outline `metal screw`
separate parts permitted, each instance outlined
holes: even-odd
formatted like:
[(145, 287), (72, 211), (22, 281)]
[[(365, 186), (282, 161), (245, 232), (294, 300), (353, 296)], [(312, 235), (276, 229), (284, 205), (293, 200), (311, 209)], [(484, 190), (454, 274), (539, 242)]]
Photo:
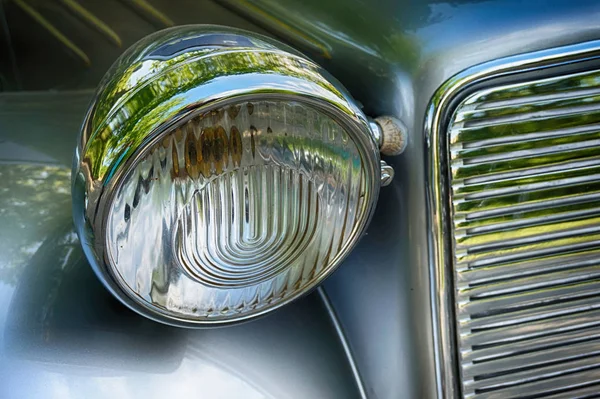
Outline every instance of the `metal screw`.
[(380, 161), (381, 171), (381, 185), (382, 187), (387, 186), (391, 183), (394, 177), (395, 173), (394, 169), (384, 161), (382, 160)]

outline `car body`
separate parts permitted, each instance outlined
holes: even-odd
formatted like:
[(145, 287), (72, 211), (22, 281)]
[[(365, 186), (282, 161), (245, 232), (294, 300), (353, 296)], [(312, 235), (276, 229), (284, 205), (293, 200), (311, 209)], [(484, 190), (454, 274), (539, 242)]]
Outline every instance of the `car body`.
[[(168, 19), (114, 1), (104, 7), (92, 2), (87, 6), (119, 34), (125, 47), (167, 22), (229, 25), (271, 35), (305, 53), (338, 79), (362, 105), (366, 115), (395, 115), (408, 127), (408, 146), (402, 155), (385, 159), (397, 171), (392, 185), (382, 188), (374, 218), (358, 246), (331, 277), (317, 290), (268, 316), (236, 326), (195, 330), (170, 327), (143, 318), (121, 305), (102, 286), (88, 264), (72, 226), (70, 172), (75, 143), (96, 83), (123, 49), (98, 37), (99, 33), (56, 5), (3, 1), (8, 36), (4, 48), (11, 62), (1, 61), (4, 91), (0, 95), (0, 244), (3, 250), (0, 259), (0, 397), (160, 397), (169, 395), (209, 397), (344, 398), (439, 398), (460, 395), (458, 372), (447, 353), (452, 322), (441, 317), (440, 267), (432, 247), (431, 144), (427, 119), (436, 98), (460, 73), (472, 74), (545, 51), (600, 39), (600, 3), (593, 1), (518, 1), (514, 0), (462, 1), (295, 1), (152, 2)], [(86, 51), (85, 57), (46, 31), (26, 7), (32, 7), (61, 21), (55, 23)], [(29, 21), (32, 29), (12, 21)]]

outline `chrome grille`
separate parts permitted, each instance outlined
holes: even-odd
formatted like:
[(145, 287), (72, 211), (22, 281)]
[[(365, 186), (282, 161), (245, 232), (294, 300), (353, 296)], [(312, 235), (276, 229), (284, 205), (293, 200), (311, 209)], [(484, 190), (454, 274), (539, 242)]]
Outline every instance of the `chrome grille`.
[(555, 77), (478, 91), (460, 103), (452, 117), (448, 129), (449, 177), (457, 342), (463, 396), (483, 398), (544, 397), (583, 397), (600, 392), (600, 72), (593, 71)]

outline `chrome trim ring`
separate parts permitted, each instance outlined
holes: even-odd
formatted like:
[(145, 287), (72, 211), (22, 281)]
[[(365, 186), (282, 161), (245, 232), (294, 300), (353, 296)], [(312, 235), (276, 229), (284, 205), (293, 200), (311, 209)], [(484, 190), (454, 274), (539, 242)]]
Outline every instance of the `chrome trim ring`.
[[(101, 83), (84, 122), (74, 161), (73, 172), (73, 211), (75, 223), (86, 254), (96, 273), (112, 293), (133, 310), (158, 321), (181, 326), (207, 326), (233, 323), (227, 320), (191, 320), (150, 309), (143, 299), (129, 292), (120, 279), (111, 269), (105, 243), (108, 206), (122, 179), (147, 149), (176, 127), (198, 114), (207, 112), (234, 102), (269, 99), (288, 100), (308, 105), (338, 122), (358, 146), (365, 166), (365, 189), (371, 196), (361, 209), (362, 218), (354, 229), (348, 245), (331, 261), (331, 265), (316, 283), (321, 281), (334, 270), (357, 242), (373, 214), (381, 182), (381, 171), (378, 146), (366, 118), (343, 87), (323, 69), (294, 50), (269, 38), (240, 30), (213, 26), (185, 26), (158, 32), (140, 41), (118, 59)], [(241, 321), (259, 316), (286, 304), (306, 292), (299, 291), (286, 297), (274, 307), (266, 307), (234, 320)]]

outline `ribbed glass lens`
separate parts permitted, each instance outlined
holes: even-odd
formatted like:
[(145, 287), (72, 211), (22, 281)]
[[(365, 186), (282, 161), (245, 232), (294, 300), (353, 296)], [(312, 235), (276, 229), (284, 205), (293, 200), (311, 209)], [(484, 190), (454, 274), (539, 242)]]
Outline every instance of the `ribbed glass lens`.
[(316, 285), (348, 249), (348, 245), (360, 232), (357, 226), (364, 220), (372, 193), (365, 191), (363, 161), (358, 147), (343, 128), (330, 117), (306, 105), (288, 101), (256, 101), (231, 105), (196, 116), (168, 133), (141, 155), (140, 160), (122, 180), (110, 205), (106, 225), (109, 262), (117, 279), (139, 301), (170, 316), (190, 320), (231, 320), (247, 316), (278, 304)]

